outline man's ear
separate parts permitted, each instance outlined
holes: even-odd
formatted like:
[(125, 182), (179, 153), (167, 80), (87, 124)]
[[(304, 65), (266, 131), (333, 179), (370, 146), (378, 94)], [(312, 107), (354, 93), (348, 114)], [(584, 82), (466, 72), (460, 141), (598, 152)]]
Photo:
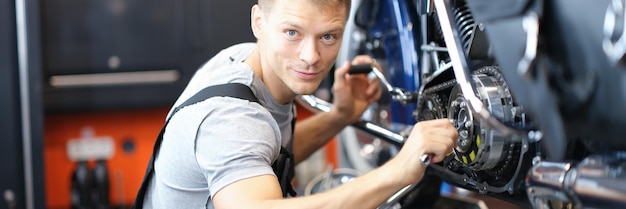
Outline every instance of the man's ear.
[(263, 25), (263, 12), (258, 4), (256, 4), (252, 7), (251, 12), (251, 28), (253, 33), (257, 40), (262, 38), (263, 31), (262, 33)]

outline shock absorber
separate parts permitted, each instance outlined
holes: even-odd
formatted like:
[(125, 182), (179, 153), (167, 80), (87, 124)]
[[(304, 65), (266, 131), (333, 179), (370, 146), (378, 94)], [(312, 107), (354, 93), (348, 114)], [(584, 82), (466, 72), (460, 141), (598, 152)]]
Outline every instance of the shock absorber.
[(458, 28), (461, 40), (463, 44), (463, 47), (466, 53), (468, 53), (472, 40), (475, 26), (476, 25), (473, 17), (465, 1), (458, 1), (453, 11), (454, 13), (454, 18)]

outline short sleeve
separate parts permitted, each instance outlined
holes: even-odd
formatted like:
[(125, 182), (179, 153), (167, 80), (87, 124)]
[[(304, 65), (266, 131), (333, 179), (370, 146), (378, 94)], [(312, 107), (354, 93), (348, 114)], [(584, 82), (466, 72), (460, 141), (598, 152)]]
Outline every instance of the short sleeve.
[(218, 108), (212, 109), (201, 124), (197, 134), (194, 151), (198, 165), (206, 177), (210, 192), (212, 196), (223, 187), (240, 180), (261, 175), (274, 174), (271, 165), (280, 149), (281, 140), (279, 127), (270, 113), (257, 103), (245, 101), (240, 99), (220, 97), (211, 99)]

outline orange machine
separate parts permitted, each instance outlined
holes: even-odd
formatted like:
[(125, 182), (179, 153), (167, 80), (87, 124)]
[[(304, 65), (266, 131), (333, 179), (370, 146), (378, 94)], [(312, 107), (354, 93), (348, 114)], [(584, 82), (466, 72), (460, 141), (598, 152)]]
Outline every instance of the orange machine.
[(134, 200), (136, 192), (140, 185), (146, 166), (151, 154), (154, 140), (157, 137), (169, 108), (153, 108), (142, 110), (121, 110), (97, 112), (63, 113), (50, 113), (45, 115), (45, 138), (44, 142), (46, 203), (47, 208), (70, 208), (71, 178), (72, 173), (75, 168), (75, 163), (69, 160), (66, 149), (67, 143), (70, 139), (76, 139), (81, 137), (81, 130), (87, 127), (91, 128), (95, 137), (104, 136), (113, 138), (115, 145), (115, 152), (112, 158), (107, 161), (110, 186), (110, 201), (113, 206), (131, 205)]
[[(137, 191), (140, 185), (153, 148), (153, 144), (165, 120), (169, 107), (158, 108), (123, 110), (112, 110), (92, 112), (49, 113), (45, 115), (45, 138), (44, 142), (46, 203), (47, 208), (70, 208), (71, 176), (76, 164), (69, 159), (66, 147), (69, 140), (81, 138), (81, 130), (87, 127), (93, 130), (93, 135), (97, 137), (111, 137), (115, 143), (115, 153), (107, 162), (109, 174), (110, 191), (109, 195), (111, 205), (116, 207), (130, 206), (134, 200)], [(326, 148), (326, 158), (329, 164), (338, 166), (336, 154), (336, 140), (332, 140)], [(299, 120), (308, 117), (313, 114), (302, 108), (297, 108)]]

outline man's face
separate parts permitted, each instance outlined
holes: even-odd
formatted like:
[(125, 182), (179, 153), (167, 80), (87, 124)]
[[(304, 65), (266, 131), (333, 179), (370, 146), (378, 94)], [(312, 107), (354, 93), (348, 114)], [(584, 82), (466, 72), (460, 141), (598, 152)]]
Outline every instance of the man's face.
[(271, 11), (263, 13), (265, 17), (262, 37), (258, 40), (266, 85), (273, 85), (285, 94), (293, 94), (297, 95), (313, 93), (330, 70), (334, 63), (339, 50), (347, 16), (344, 9), (333, 8), (315, 5), (308, 0), (276, 0)]

